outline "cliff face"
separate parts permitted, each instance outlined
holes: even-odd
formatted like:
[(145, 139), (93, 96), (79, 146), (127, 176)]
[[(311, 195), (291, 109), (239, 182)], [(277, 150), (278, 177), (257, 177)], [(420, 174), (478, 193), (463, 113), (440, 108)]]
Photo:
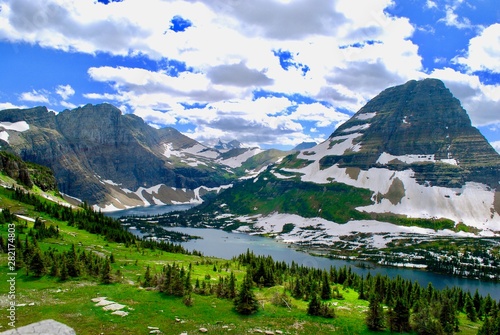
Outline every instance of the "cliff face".
[[(55, 173), (60, 191), (93, 204), (103, 203), (110, 199), (111, 189), (126, 196), (140, 188), (150, 188), (161, 184), (177, 189), (194, 189), (201, 186), (214, 187), (228, 182), (225, 167), (217, 165), (203, 146), (172, 128), (156, 129), (149, 126), (141, 119), (132, 115), (124, 115), (114, 106), (107, 104), (90, 105), (56, 114), (43, 107), (21, 110), (8, 110), (0, 111), (0, 121), (13, 123), (24, 121), (30, 126), (28, 130), (13, 134), (2, 146), (19, 154), (23, 159), (50, 167)], [(137, 205), (141, 204), (140, 195), (131, 195)], [(170, 151), (175, 151), (175, 155), (169, 155)]]

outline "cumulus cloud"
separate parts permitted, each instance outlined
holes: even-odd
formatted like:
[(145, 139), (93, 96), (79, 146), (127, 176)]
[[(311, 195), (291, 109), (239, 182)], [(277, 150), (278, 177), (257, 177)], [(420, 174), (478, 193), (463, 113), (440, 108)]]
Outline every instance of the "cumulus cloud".
[(245, 87), (250, 86), (266, 86), (272, 84), (273, 80), (269, 78), (262, 72), (254, 69), (249, 69), (243, 62), (238, 64), (221, 65), (208, 69), (207, 76), (214, 84), (237, 86)]
[(0, 102), (0, 110), (11, 109), (23, 109), (28, 108), (27, 106), (23, 105), (15, 105), (9, 102)]
[(48, 104), (49, 102), (49, 94), (47, 91), (43, 90), (37, 91), (38, 90), (33, 90), (30, 92), (24, 92), (20, 95), (19, 99), (23, 101), (33, 102), (38, 103), (44, 103)]
[(462, 4), (463, 0), (459, 0), (454, 2), (454, 3), (450, 5), (446, 5), (445, 10), (445, 17), (439, 20), (439, 22), (444, 22), (448, 26), (454, 27), (460, 29), (468, 29), (475, 28), (471, 22), (468, 18), (464, 17), (460, 17), (456, 12), (459, 6)]
[(56, 94), (58, 94), (63, 100), (67, 100), (75, 94), (75, 90), (70, 86), (72, 85), (60, 85), (56, 87)]
[(500, 24), (496, 23), (486, 28), (479, 33), (480, 34), (469, 41), (469, 45), (467, 53), (465, 57), (457, 57), (455, 62), (466, 66), (471, 71), (489, 71), (497, 73), (500, 73), (500, 62), (497, 61), (500, 59)]

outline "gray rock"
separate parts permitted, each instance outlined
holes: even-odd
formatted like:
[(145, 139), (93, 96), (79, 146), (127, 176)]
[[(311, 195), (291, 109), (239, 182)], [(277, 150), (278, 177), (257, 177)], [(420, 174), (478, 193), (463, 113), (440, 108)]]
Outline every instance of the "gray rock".
[(34, 323), (29, 325), (6, 331), (0, 333), (0, 335), (76, 335), (76, 332), (71, 328), (66, 325), (51, 319), (49, 319)]

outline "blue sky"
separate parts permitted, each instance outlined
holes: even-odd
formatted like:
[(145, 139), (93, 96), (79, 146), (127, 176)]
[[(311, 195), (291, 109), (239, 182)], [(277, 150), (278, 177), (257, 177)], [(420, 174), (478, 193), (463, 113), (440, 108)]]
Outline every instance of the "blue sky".
[(105, 1), (81, 0), (0, 0), (0, 72), (0, 109), (44, 105), (57, 112), (87, 104), (112, 103), (126, 113), (134, 113), (156, 128), (170, 126), (201, 142), (217, 138), (227, 141), (236, 139), (249, 146), (290, 148), (304, 141), (322, 142), (343, 122), (383, 89), (414, 79), (432, 77), (442, 79), (468, 112), (473, 123), (498, 150), (500, 145), (500, 6), (497, 0), (207, 0), (200, 1), (140, 0)]

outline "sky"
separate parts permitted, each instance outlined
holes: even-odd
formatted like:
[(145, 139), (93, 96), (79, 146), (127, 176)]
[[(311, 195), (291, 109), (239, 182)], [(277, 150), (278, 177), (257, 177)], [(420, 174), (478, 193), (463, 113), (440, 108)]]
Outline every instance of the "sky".
[(500, 5), (497, 0), (183, 0), (0, 0), (0, 109), (45, 106), (56, 113), (87, 104), (112, 103), (126, 113), (138, 115), (155, 128), (172, 127), (202, 143), (215, 139), (226, 141), (237, 140), (250, 147), (289, 149), (303, 142), (320, 142), (326, 140), (335, 129), (385, 88), (429, 77), (441, 79), (467, 110), (472, 122), (495, 148), (500, 151)]

